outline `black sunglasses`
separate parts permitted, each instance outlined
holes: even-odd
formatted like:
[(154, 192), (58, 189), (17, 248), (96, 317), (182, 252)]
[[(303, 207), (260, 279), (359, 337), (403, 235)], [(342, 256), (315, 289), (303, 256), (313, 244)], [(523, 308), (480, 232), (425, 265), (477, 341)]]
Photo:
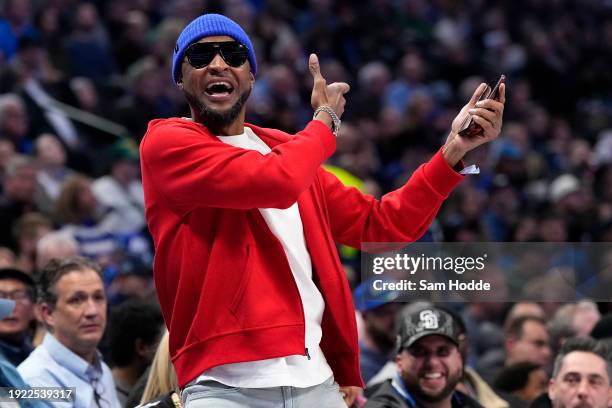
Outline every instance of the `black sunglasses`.
[(217, 42), (195, 43), (191, 45), (186, 49), (185, 54), (190, 65), (197, 69), (205, 67), (211, 63), (218, 52), (224, 61), (231, 67), (240, 67), (245, 63), (248, 57), (248, 48), (239, 42), (233, 41), (227, 41), (225, 42)]

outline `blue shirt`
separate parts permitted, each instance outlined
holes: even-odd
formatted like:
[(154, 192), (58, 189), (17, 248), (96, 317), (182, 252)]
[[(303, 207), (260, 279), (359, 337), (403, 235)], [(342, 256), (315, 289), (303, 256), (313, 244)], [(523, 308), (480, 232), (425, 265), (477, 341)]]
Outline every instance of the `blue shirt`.
[[(35, 349), (25, 361), (17, 369), (25, 381), (32, 387), (58, 387), (67, 388), (72, 387), (76, 388), (75, 400), (72, 404), (59, 402), (50, 403), (52, 407), (97, 408), (121, 408), (115, 390), (115, 386), (110, 369), (101, 359), (101, 354), (97, 354), (94, 364), (89, 363), (63, 345), (52, 335), (47, 333), (41, 345)], [(98, 406), (95, 398), (94, 387), (100, 397)]]
[[(12, 387), (21, 389), (25, 389), (29, 388), (17, 371), (14, 365), (0, 351), (0, 387)], [(33, 400), (22, 400), (19, 405), (20, 407), (27, 408), (44, 408), (46, 404)], [(1, 402), (0, 406), (2, 406)]]

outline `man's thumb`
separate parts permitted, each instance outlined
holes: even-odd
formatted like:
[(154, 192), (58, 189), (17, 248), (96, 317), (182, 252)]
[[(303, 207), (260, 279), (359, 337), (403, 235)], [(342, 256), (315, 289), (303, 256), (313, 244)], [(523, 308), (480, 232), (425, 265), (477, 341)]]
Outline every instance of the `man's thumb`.
[(344, 94), (348, 93), (350, 91), (350, 87), (348, 83), (342, 82), (340, 83), (338, 83), (338, 88), (341, 93)]
[(334, 83), (333, 83), (328, 86), (328, 90), (339, 94), (345, 94), (350, 91), (350, 85), (344, 82), (336, 82)]

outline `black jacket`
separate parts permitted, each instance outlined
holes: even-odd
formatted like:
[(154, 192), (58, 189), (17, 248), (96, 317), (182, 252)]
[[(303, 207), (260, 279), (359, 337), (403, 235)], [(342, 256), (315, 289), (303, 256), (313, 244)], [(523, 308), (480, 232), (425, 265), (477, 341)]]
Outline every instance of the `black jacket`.
[[(364, 408), (419, 408), (419, 405), (415, 406), (410, 405), (406, 399), (399, 394), (391, 385), (391, 380), (387, 380), (379, 385), (375, 389), (365, 405)], [(455, 390), (455, 393), (452, 403), (452, 408), (484, 408), (476, 400), (465, 394)]]
[(530, 408), (552, 408), (552, 403), (549, 397), (548, 396), (547, 392), (546, 392), (542, 394), (531, 403)]

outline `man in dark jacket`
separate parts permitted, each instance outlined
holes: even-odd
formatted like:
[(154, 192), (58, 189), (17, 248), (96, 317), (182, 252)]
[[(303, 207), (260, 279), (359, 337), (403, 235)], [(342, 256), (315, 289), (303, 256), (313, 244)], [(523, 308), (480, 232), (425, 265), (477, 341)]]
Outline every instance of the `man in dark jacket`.
[(548, 387), (548, 392), (542, 395), (531, 404), (530, 408), (608, 408), (612, 402), (612, 393), (611, 380), (612, 366), (610, 352), (606, 345), (590, 338), (572, 338), (565, 342), (555, 360), (552, 377)]
[(397, 351), (396, 360), (398, 372), (395, 377), (382, 383), (371, 395), (364, 408), (457, 408), (461, 407), (483, 408), (478, 402), (467, 395), (455, 390), (463, 375), (463, 361), (460, 351), (461, 345), (465, 338), (457, 323), (450, 314), (441, 309), (431, 307), (416, 312), (406, 317), (401, 323), (397, 340)]

